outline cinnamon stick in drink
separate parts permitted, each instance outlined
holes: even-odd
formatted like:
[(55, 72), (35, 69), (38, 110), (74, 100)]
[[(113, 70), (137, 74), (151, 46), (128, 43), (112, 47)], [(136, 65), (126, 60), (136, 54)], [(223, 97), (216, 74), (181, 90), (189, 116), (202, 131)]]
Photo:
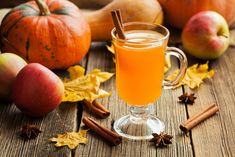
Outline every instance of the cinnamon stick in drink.
[(214, 103), (213, 104), (209, 106), (202, 111), (198, 113), (181, 124), (180, 125), (180, 129), (184, 132), (186, 132), (190, 130), (198, 124), (203, 121), (207, 119), (213, 115), (217, 112), (219, 111), (219, 110), (218, 106)]
[(116, 133), (100, 125), (96, 122), (88, 117), (84, 117), (82, 121), (84, 121), (82, 122), (92, 130), (98, 134), (102, 137), (109, 142), (114, 145), (119, 145), (122, 141), (122, 137)]
[(122, 24), (122, 19), (120, 10), (114, 10), (112, 11), (111, 12), (111, 13), (113, 21), (114, 24), (119, 38), (121, 39), (125, 39), (126, 38), (124, 32)]
[(123, 28), (123, 22), (121, 14), (121, 10), (119, 9), (116, 10), (118, 18), (122, 28)]

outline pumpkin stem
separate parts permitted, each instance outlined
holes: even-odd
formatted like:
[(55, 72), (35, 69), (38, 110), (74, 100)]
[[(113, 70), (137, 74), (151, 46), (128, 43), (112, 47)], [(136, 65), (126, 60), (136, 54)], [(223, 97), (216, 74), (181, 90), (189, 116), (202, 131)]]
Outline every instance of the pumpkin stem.
[(35, 0), (35, 1), (37, 4), (41, 12), (41, 15), (46, 16), (51, 14), (51, 13), (48, 6), (47, 5), (44, 0)]

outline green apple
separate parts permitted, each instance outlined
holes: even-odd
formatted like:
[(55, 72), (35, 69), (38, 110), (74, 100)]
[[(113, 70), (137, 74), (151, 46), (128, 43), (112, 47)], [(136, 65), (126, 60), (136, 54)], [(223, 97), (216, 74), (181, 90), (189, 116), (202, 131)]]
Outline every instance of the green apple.
[(219, 14), (213, 11), (203, 11), (198, 13), (191, 17), (189, 21), (186, 24), (183, 30), (182, 37), (183, 46), (187, 53), (188, 53), (195, 57), (202, 59), (213, 59), (217, 58), (223, 54), (227, 49), (229, 45), (229, 28), (227, 23), (225, 19)]

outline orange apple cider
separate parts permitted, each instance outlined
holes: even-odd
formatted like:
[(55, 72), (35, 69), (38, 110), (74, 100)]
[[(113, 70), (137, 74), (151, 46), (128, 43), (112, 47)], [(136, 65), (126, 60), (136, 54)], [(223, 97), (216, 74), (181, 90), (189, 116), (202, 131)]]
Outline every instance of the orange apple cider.
[(126, 38), (124, 42), (114, 41), (115, 52), (116, 58), (116, 81), (118, 93), (120, 97), (130, 105), (139, 106), (146, 106), (150, 103), (154, 102), (161, 96), (162, 88), (162, 84), (164, 76), (164, 69), (165, 57), (164, 53), (167, 45), (167, 40), (161, 40), (164, 36), (156, 31), (144, 30), (133, 30), (125, 32)]

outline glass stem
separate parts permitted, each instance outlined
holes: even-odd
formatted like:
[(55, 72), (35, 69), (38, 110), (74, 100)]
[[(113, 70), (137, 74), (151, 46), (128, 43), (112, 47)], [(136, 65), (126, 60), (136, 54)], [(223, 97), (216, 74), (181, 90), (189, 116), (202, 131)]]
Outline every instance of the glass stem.
[(141, 107), (131, 106), (129, 110), (130, 110), (130, 120), (135, 123), (139, 123), (146, 122), (146, 121), (148, 118), (150, 113), (149, 112), (149, 106)]

